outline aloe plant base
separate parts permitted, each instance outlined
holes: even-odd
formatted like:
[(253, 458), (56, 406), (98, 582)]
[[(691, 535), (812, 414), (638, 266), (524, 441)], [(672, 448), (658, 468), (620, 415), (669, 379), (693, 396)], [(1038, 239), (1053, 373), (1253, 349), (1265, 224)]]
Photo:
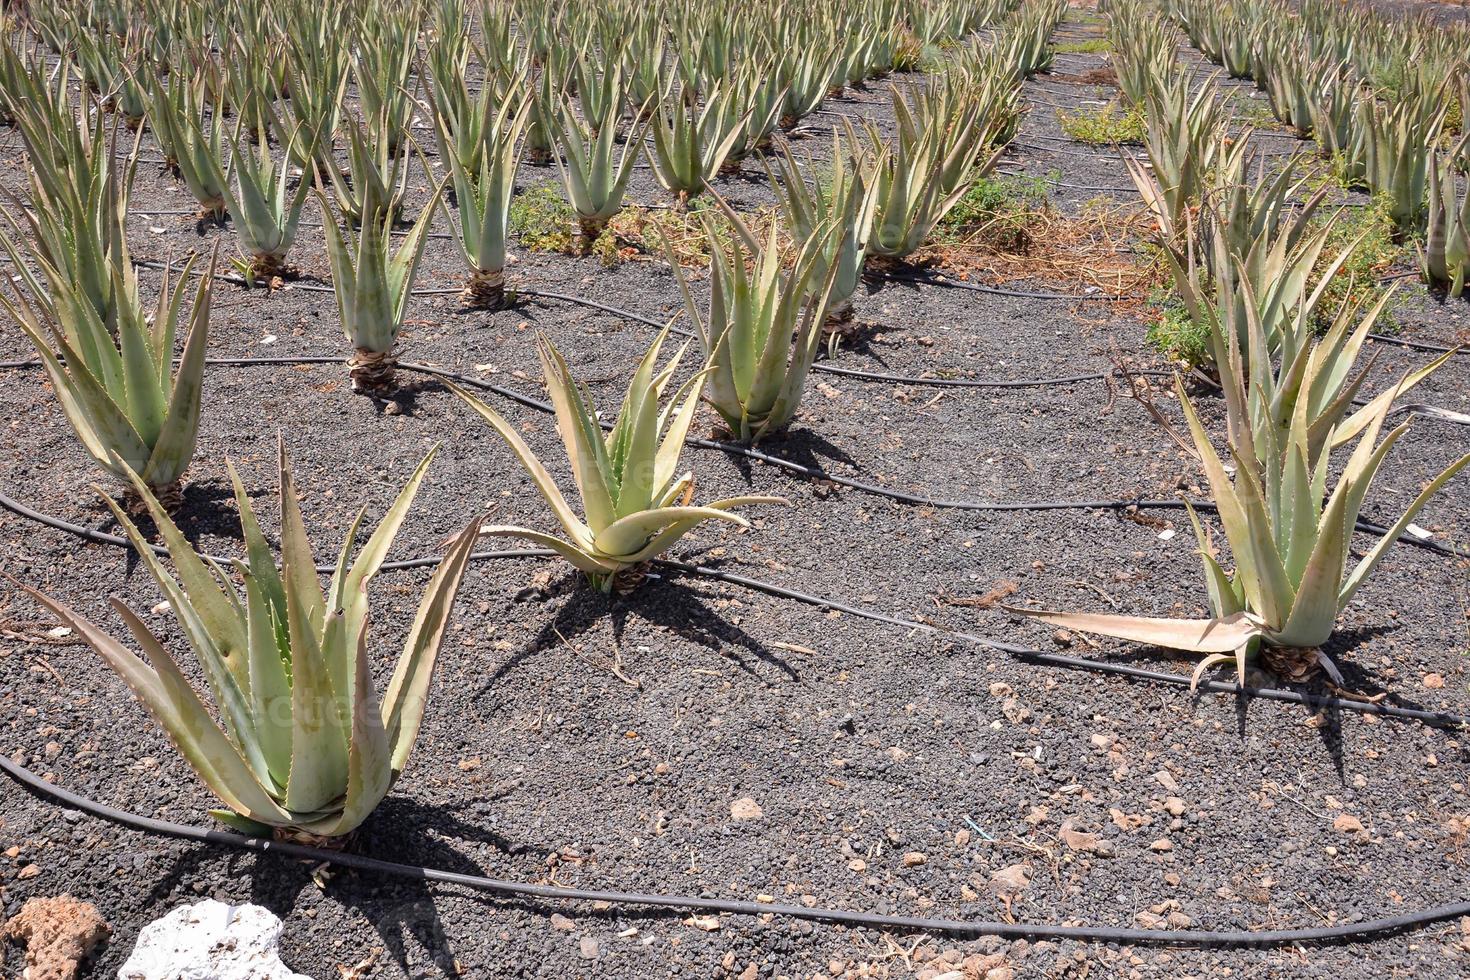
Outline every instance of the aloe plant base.
[(466, 308), (494, 311), (504, 308), (507, 304), (507, 294), (505, 288), (505, 276), (503, 270), (488, 272), (479, 272), (472, 275), (466, 287), (461, 294), (462, 303)]
[(395, 384), (395, 372), (397, 360), (393, 352), (379, 352), (358, 348), (348, 363), (353, 392), (374, 397), (381, 397), (391, 392)]

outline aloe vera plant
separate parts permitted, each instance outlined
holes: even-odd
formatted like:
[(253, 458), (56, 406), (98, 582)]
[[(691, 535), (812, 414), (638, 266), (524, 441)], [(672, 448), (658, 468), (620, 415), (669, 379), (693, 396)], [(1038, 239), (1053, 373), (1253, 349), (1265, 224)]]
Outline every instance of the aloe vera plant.
[[(872, 176), (877, 202), (868, 244), (868, 255), (892, 260), (905, 258), (920, 248), (941, 219), (957, 204), (974, 182), (993, 166), (1003, 148), (997, 146), (984, 161), (976, 163), (961, 146), (956, 146), (944, 120), (943, 124), (926, 127), (901, 126), (894, 144), (890, 148), (870, 122), (867, 126), (872, 158)], [(903, 100), (895, 93), (895, 110)]]
[(277, 165), (267, 143), (261, 142), (253, 147), (237, 133), (231, 140), (233, 184), (227, 183), (224, 192), (238, 241), (245, 255), (233, 263), (249, 282), (272, 279), (287, 272), (285, 259), (295, 241), (303, 206), (311, 187), (304, 178), (291, 187), (289, 170), (284, 161)]
[(565, 537), (515, 526), (485, 526), (481, 533), (521, 538), (555, 551), (583, 573), (594, 587), (603, 592), (628, 592), (644, 579), (646, 565), (703, 522), (717, 520), (748, 527), (748, 521), (731, 510), (746, 505), (787, 503), (782, 498), (763, 496), (734, 497), (691, 507), (695, 479), (691, 470), (678, 474), (679, 457), (696, 412), (706, 374), (700, 372), (671, 393), (670, 386), (683, 350), (660, 370), (656, 363), (669, 331), (665, 327), (638, 364), (615, 423), (604, 435), (595, 409), (581, 390), (562, 356), (546, 336), (538, 337), (538, 352), (560, 433), (582, 502), (583, 518), (576, 514), (545, 467), (515, 429), (492, 408), (456, 385), (450, 388), (494, 428), (512, 450), (549, 505)]
[(392, 150), (387, 142), (374, 137), (369, 128), (354, 119), (348, 119), (345, 127), (347, 138), (347, 169), (343, 169), (334, 156), (329, 155), (322, 160), (322, 167), (328, 175), (334, 198), (340, 213), (354, 224), (386, 220), (391, 225), (400, 219), (410, 169), (406, 155)]
[(1416, 227), (1423, 216), (1430, 172), (1435, 156), (1437, 142), (1448, 106), (1442, 106), (1434, 113), (1428, 115), (1410, 101), (1380, 107), (1372, 99), (1358, 103), (1359, 119), (1365, 133), (1366, 181), (1375, 194), (1385, 195), (1389, 203), (1390, 214), (1397, 226), (1406, 231)]
[(447, 623), (478, 532), (478, 517), (453, 539), (427, 587), (392, 676), (379, 697), (369, 659), (369, 584), (385, 559), (434, 454), (426, 456), (357, 557), (349, 563), (364, 515), (361, 511), (350, 528), (325, 594), (320, 586), (295, 487), (283, 448), (280, 454), (281, 566), (278, 570), (241, 480), (230, 466), (247, 554), (233, 565), (244, 586), (238, 589), (214, 561), (198, 554), (141, 481), (137, 485), (176, 571), (171, 576), (132, 521), (112, 505), (132, 544), (165, 595), (203, 672), (219, 723), (160, 638), (120, 599), (111, 603), (144, 653), (142, 657), (80, 614), (31, 588), (26, 590), (80, 636), (128, 685), (209, 790), (225, 805), (211, 814), (237, 831), (311, 843), (349, 835), (367, 819), (405, 770), (420, 728)]
[(167, 147), (166, 156), (172, 160), (174, 169), (201, 206), (201, 219), (221, 221), (227, 212), (228, 163), (224, 151), (224, 125), (221, 113), (205, 113), (205, 88), (203, 75), (192, 80), (175, 77), (166, 83), (161, 79), (156, 80), (150, 91), (149, 123), (161, 145)]
[(1178, 78), (1157, 86), (1148, 98), (1145, 147), (1148, 167), (1130, 156), (1124, 159), (1131, 177), (1146, 205), (1153, 214), (1165, 239), (1174, 239), (1183, 231), (1187, 210), (1200, 201), (1207, 177), (1224, 143), (1225, 121), (1211, 83), (1203, 84), (1197, 92), (1191, 92), (1187, 78)]
[(846, 147), (840, 134), (834, 129), (830, 177), (809, 185), (786, 145), (775, 155), (775, 170), (767, 163), (768, 179), (782, 211), (783, 219), (799, 250), (815, 248), (816, 263), (808, 284), (809, 290), (830, 279), (827, 316), (823, 325), (835, 346), (842, 325), (852, 320), (852, 298), (860, 283), (877, 201), (877, 188), (863, 162), (851, 155), (852, 132)]
[(710, 219), (705, 220), (710, 251), (710, 296), (708, 316), (702, 315), (687, 278), (667, 242), (665, 251), (679, 283), (683, 300), (710, 369), (706, 398), (736, 439), (752, 443), (787, 426), (799, 407), (808, 373), (820, 346), (830, 290), (840, 269), (837, 261), (827, 261), (827, 255), (837, 252), (836, 236), (842, 232), (829, 220), (814, 229), (789, 272), (783, 269), (775, 226), (763, 246), (739, 215), (717, 197), (732, 236)]
[[(0, 301), (31, 340), (60, 406), (84, 448), (102, 468), (126, 483), (136, 477), (171, 509), (182, 501), (181, 480), (194, 454), (200, 414), (214, 262), (198, 284), (184, 337), (183, 352), (176, 366), (173, 352), (193, 261), (192, 257), (172, 289), (165, 272), (156, 309), (149, 311), (139, 302), (131, 268), (111, 264), (112, 293), (119, 298), (114, 325), (100, 317), (82, 288), (59, 275), (40, 250), (16, 245), (20, 227), (10, 215), (11, 233), (0, 232), (0, 244), (15, 263), (25, 287), (14, 300), (0, 292)], [(23, 261), (27, 258), (43, 268), (49, 290)]]
[[(1341, 677), (1321, 649), (1332, 634), (1339, 613), (1425, 504), (1470, 462), (1470, 454), (1461, 457), (1424, 486), (1394, 524), (1349, 572), (1349, 542), (1367, 493), (1391, 449), (1410, 427), (1406, 421), (1379, 440), (1397, 398), (1449, 359), (1450, 354), (1411, 372), (1349, 415), (1369, 372), (1354, 365), (1385, 297), (1355, 326), (1352, 320), (1360, 305), (1345, 302), (1331, 328), (1318, 341), (1310, 328), (1293, 331), (1274, 371), (1259, 320), (1253, 322), (1245, 349), (1234, 333), (1213, 332), (1226, 400), (1228, 443), (1234, 477), (1217, 453), (1180, 380), (1175, 383), (1196, 454), (1204, 468), (1236, 568), (1227, 573), (1192, 506), (1189, 511), (1204, 567), (1211, 618), (1197, 620), (1012, 610), (1059, 626), (1205, 655), (1194, 672), (1195, 683), (1212, 665), (1234, 662), (1242, 684), (1248, 660), (1262, 652), (1272, 668), (1290, 679), (1300, 679), (1321, 664), (1341, 684)], [(1352, 446), (1331, 494), (1327, 489), (1333, 450)]]
[(725, 165), (735, 147), (744, 135), (748, 114), (734, 115), (730, 111), (731, 94), (717, 85), (707, 97), (702, 108), (692, 110), (693, 92), (686, 87), (677, 99), (670, 88), (652, 113), (652, 141), (646, 156), (661, 187), (677, 195), (679, 207), (683, 207), (691, 197), (697, 196)]
[(628, 135), (619, 154), (615, 149), (616, 118), (598, 121), (595, 135), (588, 132), (576, 118), (566, 103), (561, 102), (558, 114), (549, 120), (551, 138), (560, 151), (556, 158), (568, 201), (577, 215), (582, 249), (587, 250), (600, 235), (611, 218), (621, 209), (627, 186), (638, 158), (637, 148), (642, 141), (642, 129)]
[(484, 130), (479, 168), (469, 170), (457, 155), (449, 155), (449, 170), (458, 210), (458, 220), (452, 223), (463, 256), (472, 273), (464, 295), (465, 302), (477, 308), (497, 309), (504, 305), (506, 251), (510, 220), (510, 208), (525, 129), (529, 124), (532, 107), (530, 98), (524, 98), (518, 103), (504, 101), (498, 114)]
[[(434, 212), (437, 208), (441, 188), (436, 188), (413, 226), (394, 253), (391, 240), (392, 222), (369, 198), (366, 207), (380, 217), (360, 223), (355, 233), (344, 234), (334, 221), (326, 221), (326, 245), (340, 320), (354, 353), (348, 363), (354, 391), (376, 397), (385, 395), (393, 386), (395, 360), (394, 351)], [(324, 214), (332, 214), (324, 196), (318, 190), (317, 195)]]
[(46, 100), (14, 102), (17, 125), (28, 150), (31, 207), (23, 211), (26, 237), (33, 243), (43, 271), (54, 293), (76, 292), (86, 299), (101, 322), (115, 335), (122, 308), (136, 300), (136, 283), (125, 232), (127, 205), (136, 168), (137, 141), (126, 159), (118, 155), (116, 126), (109, 132), (102, 114), (74, 116), (68, 103), (60, 106)]
[(1428, 207), (1426, 240), (1419, 248), (1422, 273), (1428, 283), (1444, 289), (1452, 297), (1458, 298), (1463, 294), (1470, 269), (1470, 190), (1457, 195), (1455, 157), (1470, 141), (1468, 136), (1461, 140), (1457, 150), (1436, 161), (1431, 170), (1428, 185)]

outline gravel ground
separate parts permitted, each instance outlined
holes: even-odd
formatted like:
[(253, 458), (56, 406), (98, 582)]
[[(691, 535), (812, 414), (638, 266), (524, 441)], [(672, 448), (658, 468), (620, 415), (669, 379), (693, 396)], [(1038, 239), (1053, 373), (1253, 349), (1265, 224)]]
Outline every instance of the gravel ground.
[[(616, 601), (588, 593), (561, 564), (482, 561), (467, 576), (418, 748), (407, 774), (362, 832), (362, 853), (449, 870), (565, 885), (775, 900), (907, 915), (1160, 928), (1267, 929), (1359, 921), (1461, 900), (1470, 886), (1464, 743), (1455, 732), (1268, 702), (1244, 702), (1031, 664), (941, 635), (906, 631), (720, 583), (672, 576)], [(160, 840), (45, 806), (5, 781), (0, 784), (0, 881), (7, 914), (31, 896), (68, 892), (96, 903), (115, 932), (86, 975), (114, 976), (143, 924), (201, 896), (262, 903), (286, 919), (286, 961), (321, 980), (372, 958), (371, 977), (890, 977), (1009, 968), (1015, 976), (1463, 977), (1470, 969), (1458, 922), (1365, 944), (1299, 950), (1227, 951), (944, 939), (750, 917), (696, 920), (684, 914), (490, 897)], [(1016, 591), (1012, 601), (1162, 615), (1204, 611), (1192, 536), (1173, 517), (1086, 511), (984, 512), (916, 506), (804, 480), (712, 450), (688, 450), (702, 499), (750, 491), (785, 495), (793, 507), (757, 510), (751, 531), (703, 528), (675, 556), (886, 613), (1040, 647), (1188, 672), (1187, 662), (1103, 640), (1094, 645), (985, 607), (987, 593)], [(352, 394), (341, 366), (214, 368), (207, 379), (204, 427), (181, 522), (204, 550), (230, 555), (240, 546), (223, 460), (239, 466), (268, 527), (274, 526), (274, 440), (286, 439), (321, 558), (364, 503), (378, 515), (430, 444), (444, 446), (396, 547), (395, 558), (428, 554), (480, 509), (504, 523), (549, 524), (538, 498), (501, 443), (434, 381), (408, 377), (393, 415)], [(814, 375), (799, 424), (765, 450), (906, 493), (987, 502), (1163, 497), (1200, 487), (1202, 476), (1135, 401), (1104, 382), (1017, 389), (946, 389)], [(202, 825), (210, 798), (114, 676), (12, 591), (0, 600), (0, 719), (12, 758), (68, 788), (145, 815)], [(857, 304), (867, 335), (834, 363), (917, 378), (942, 372), (1000, 380), (1108, 371), (1113, 346), (1140, 366), (1159, 367), (1135, 312), (876, 281)], [(1344, 615), (1333, 651), (1356, 689), (1402, 704), (1467, 713), (1467, 565), (1416, 549), (1396, 548)], [(446, 295), (414, 300), (404, 356), (539, 394), (532, 336), (545, 329), (608, 410), (651, 335), (646, 326), (574, 305), (538, 300), (498, 314), (466, 314)], [(11, 435), (0, 448), (0, 488), (40, 510), (101, 530), (111, 523), (90, 485), (98, 480), (36, 372), (6, 371), (0, 402)], [(147, 612), (162, 598), (134, 558), (0, 513), (5, 570), (118, 629), (109, 595)], [(331, 295), (293, 288), (272, 295), (220, 286), (210, 345), (214, 356), (337, 354), (343, 346)], [(644, 260), (618, 266), (518, 251), (516, 284), (575, 294), (660, 319), (679, 307), (668, 270)], [(1054, 110), (1038, 103), (1005, 165), (1084, 185), (1128, 186), (1116, 152), (1060, 143)], [(1381, 521), (1466, 446), (1467, 428), (1421, 418), (1374, 490), (1364, 517)], [(146, 176), (139, 182), (135, 254), (162, 260), (211, 243), (165, 212), (190, 206), (174, 182)], [(401, 571), (376, 582), (374, 656), (386, 673), (428, 575)], [(1439, 343), (1467, 338), (1464, 305), (1441, 306), (1407, 283), (1403, 334)], [(1470, 541), (1469, 479), (1461, 475), (1419, 519), (1439, 540)], [(1470, 412), (1470, 359), (1456, 358), (1415, 400)], [(549, 419), (502, 399), (493, 402), (550, 461), (560, 455)], [(1039, 77), (1026, 94), (1067, 107), (1110, 97), (1108, 89)], [(435, 239), (422, 265), (423, 286), (451, 286), (461, 275), (453, 241)], [(732, 200), (756, 208), (769, 193), (748, 175), (721, 183)], [(832, 107), (887, 120), (879, 87)], [(1424, 361), (1424, 354), (1383, 346), (1381, 377)], [(319, 232), (306, 232), (296, 262), (324, 274)], [(0, 324), (0, 361), (29, 355), (21, 333)], [(1100, 68), (1104, 55), (1065, 55), (1057, 76)], [(1074, 210), (1099, 192), (1056, 189), (1057, 207)], [(8, 185), (17, 183), (15, 139), (1, 136)], [(182, 641), (166, 613), (146, 618), (177, 649)], [(646, 173), (633, 199), (660, 199)]]

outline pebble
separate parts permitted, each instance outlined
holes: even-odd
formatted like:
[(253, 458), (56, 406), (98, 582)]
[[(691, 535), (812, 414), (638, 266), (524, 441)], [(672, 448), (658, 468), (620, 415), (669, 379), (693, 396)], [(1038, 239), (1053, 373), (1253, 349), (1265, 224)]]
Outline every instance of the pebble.
[(600, 949), (597, 940), (592, 937), (588, 936), (581, 939), (579, 945), (579, 955), (586, 960), (594, 960), (598, 958), (600, 953)]
[(573, 931), (577, 928), (574, 921), (559, 913), (553, 913), (550, 917), (550, 923), (553, 929), (560, 931)]
[(1156, 840), (1150, 845), (1150, 849), (1156, 852), (1163, 853), (1173, 851), (1173, 843), (1166, 838), (1161, 838)]
[(1171, 793), (1177, 793), (1180, 787), (1176, 779), (1166, 770), (1161, 770), (1154, 775), (1154, 778), (1163, 788)]
[(911, 867), (923, 865), (927, 862), (927, 857), (923, 852), (911, 851), (903, 855), (902, 862), (905, 867)]
[(755, 800), (749, 797), (745, 797), (733, 801), (730, 805), (730, 811), (732, 819), (740, 821), (759, 819), (763, 816), (763, 810)]
[(1359, 834), (1364, 832), (1364, 827), (1360, 820), (1356, 817), (1349, 814), (1340, 814), (1334, 819), (1333, 824), (1334, 829), (1345, 834)]

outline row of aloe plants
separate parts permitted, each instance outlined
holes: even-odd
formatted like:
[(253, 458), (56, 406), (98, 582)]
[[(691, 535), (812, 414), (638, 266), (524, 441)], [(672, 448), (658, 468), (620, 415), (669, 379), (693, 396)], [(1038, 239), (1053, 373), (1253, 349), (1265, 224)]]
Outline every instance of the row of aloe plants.
[(1273, 115), (1302, 139), (1312, 139), (1343, 185), (1367, 191), (1381, 200), (1401, 235), (1419, 238), (1420, 269), (1426, 281), (1456, 297), (1462, 295), (1470, 259), (1470, 194), (1456, 178), (1470, 163), (1470, 134), (1465, 131), (1464, 110), (1470, 103), (1470, 31), (1423, 15), (1389, 18), (1362, 7), (1308, 2), (1297, 7), (1270, 0), (1221, 7), (1192, 0), (1169, 0), (1168, 9), (1202, 53), (1237, 78), (1251, 79), (1265, 93)]
[[(1328, 254), (1335, 217), (1319, 221), (1327, 191), (1308, 193), (1303, 156), (1291, 156), (1271, 172), (1252, 164), (1251, 133), (1236, 133), (1210, 79), (1194, 85), (1176, 61), (1177, 33), (1143, 4), (1126, 0), (1107, 7), (1122, 96), (1147, 108), (1146, 160), (1127, 160), (1135, 184), (1158, 225), (1157, 237), (1188, 315), (1207, 335), (1203, 363), (1219, 384), (1225, 407), (1226, 454), (1219, 453), (1182, 378), (1174, 385), (1188, 431), (1174, 440), (1201, 464), (1234, 566), (1233, 570), (1192, 505), (1188, 511), (1202, 560), (1209, 616), (1200, 620), (1012, 609), (1063, 627), (1200, 654), (1195, 682), (1214, 664), (1233, 663), (1243, 685), (1248, 664), (1259, 660), (1285, 679), (1302, 680), (1320, 668), (1341, 684), (1338, 668), (1324, 652), (1341, 611), (1428, 501), (1470, 463), (1467, 453), (1431, 479), (1367, 553), (1350, 567), (1350, 543), (1370, 487), (1409, 424), (1387, 426), (1399, 398), (1450, 360), (1449, 352), (1368, 395), (1372, 364), (1359, 364), (1362, 349), (1391, 298), (1391, 291), (1371, 302), (1332, 291), (1357, 243)], [(1261, 35), (1234, 51), (1223, 36), (1211, 42), (1232, 74), (1261, 71)], [(1180, 3), (1199, 26), (1236, 13)]]
[[(151, 317), (143, 307), (122, 227), (135, 164), (99, 112), (73, 114), (65, 89), (23, 72), (49, 100), (14, 104), (31, 157), (33, 203), (0, 239), (24, 275), (19, 297), (5, 304), (35, 343), (67, 416), (90, 454), (130, 487), (131, 512), (149, 515), (175, 570), (166, 569), (127, 510), (111, 506), (167, 598), (204, 673), (215, 711), (198, 696), (161, 640), (126, 605), (115, 603), (143, 657), (65, 604), (33, 592), (122, 675), (225, 808), (212, 812), (236, 829), (315, 841), (341, 838), (359, 826), (402, 774), (417, 735), (452, 606), (479, 534), (510, 534), (553, 548), (605, 592), (634, 588), (648, 562), (704, 521), (747, 523), (735, 508), (784, 501), (753, 495), (693, 505), (694, 474), (679, 471), (679, 457), (701, 402), (707, 401), (736, 435), (752, 441), (786, 426), (797, 411), (818, 332), (837, 293), (850, 296), (872, 239), (879, 255), (908, 254), (1014, 131), (1018, 110), (1011, 78), (1004, 87), (974, 66), (994, 63), (981, 51), (974, 58), (924, 91), (893, 96), (903, 123), (892, 148), (874, 131), (835, 133), (833, 179), (808, 185), (805, 165), (783, 150), (768, 169), (796, 255), (788, 265), (775, 234), (761, 242), (732, 209), (708, 227), (714, 273), (707, 313), (680, 276), (704, 365), (682, 382), (675, 375), (690, 345), (660, 365), (667, 328), (639, 363), (615, 423), (605, 428), (550, 339), (539, 342), (545, 381), (581, 499), (574, 508), (517, 431), (470, 392), (450, 387), (502, 436), (541, 490), (564, 534), (472, 522), (452, 540), (424, 594), (395, 671), (380, 693), (369, 668), (368, 589), (425, 478), (433, 453), (419, 465), (375, 532), (357, 548), (358, 515), (323, 592), (284, 447), (280, 459), (281, 563), (271, 553), (243, 483), (231, 468), (247, 551), (229, 575), (215, 560), (197, 553), (171, 519), (198, 429), (214, 265), (204, 272), (185, 312), (192, 260)], [(396, 249), (379, 187), (365, 186), (355, 229), (328, 222), (327, 240), (342, 321), (358, 350), (353, 373), (365, 384), (377, 384), (410, 289), (437, 194)], [(459, 209), (500, 220), (513, 184), (505, 175), (524, 143), (532, 99), (505, 100), (481, 131), (478, 183), (462, 168), (454, 178)], [(306, 191), (289, 191), (283, 162), (270, 164), (257, 197), (273, 220), (296, 224)], [(187, 315), (184, 355), (174, 361), (176, 333)], [(575, 153), (560, 165), (572, 192)]]

